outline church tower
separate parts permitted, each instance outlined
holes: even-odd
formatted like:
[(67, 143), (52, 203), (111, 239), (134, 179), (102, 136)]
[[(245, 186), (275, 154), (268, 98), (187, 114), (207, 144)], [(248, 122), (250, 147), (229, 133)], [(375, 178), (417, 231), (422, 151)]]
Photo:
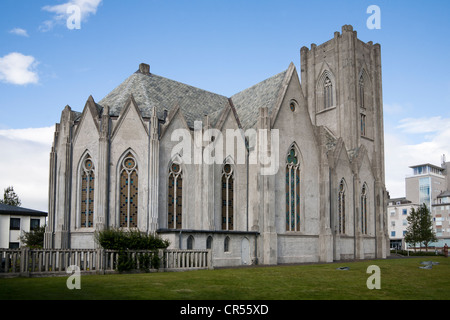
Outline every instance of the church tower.
[(362, 145), (366, 148), (371, 161), (380, 165), (379, 169), (380, 178), (384, 180), (383, 121), (380, 44), (374, 44), (370, 41), (366, 43), (357, 38), (357, 32), (349, 25), (343, 25), (341, 34), (335, 31), (334, 38), (318, 46), (312, 44), (310, 49), (301, 47), (301, 80), (303, 91), (308, 103), (308, 107), (312, 123), (318, 126), (326, 126), (337, 138), (342, 137), (347, 150), (355, 150)]
[[(335, 31), (334, 38), (320, 45), (312, 44), (310, 50), (306, 47), (301, 47), (301, 83), (304, 95), (306, 99), (311, 120), (314, 125), (326, 127), (336, 139), (341, 140), (353, 165), (354, 180), (351, 184), (358, 199), (360, 195), (364, 181), (359, 175), (358, 162), (365, 153), (369, 159), (370, 169), (375, 180), (370, 189), (374, 197), (376, 245), (377, 257), (384, 257), (386, 248), (386, 216), (384, 203), (386, 199), (384, 159), (384, 142), (381, 67), (381, 49), (379, 44), (374, 44), (370, 41), (366, 43), (357, 38), (357, 33), (351, 25), (344, 25), (341, 33)], [(358, 201), (355, 205), (355, 212), (360, 212), (360, 205)], [(338, 186), (337, 181), (332, 182)], [(332, 194), (337, 193), (332, 190)]]

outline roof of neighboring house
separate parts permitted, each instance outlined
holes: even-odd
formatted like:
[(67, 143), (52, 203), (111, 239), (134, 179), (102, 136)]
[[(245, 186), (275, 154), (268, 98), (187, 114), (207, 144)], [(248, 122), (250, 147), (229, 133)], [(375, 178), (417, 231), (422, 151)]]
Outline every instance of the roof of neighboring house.
[(46, 216), (49, 214), (48, 213), (31, 209), (24, 208), (20, 207), (3, 204), (0, 203), (0, 215), (12, 215), (33, 216)]

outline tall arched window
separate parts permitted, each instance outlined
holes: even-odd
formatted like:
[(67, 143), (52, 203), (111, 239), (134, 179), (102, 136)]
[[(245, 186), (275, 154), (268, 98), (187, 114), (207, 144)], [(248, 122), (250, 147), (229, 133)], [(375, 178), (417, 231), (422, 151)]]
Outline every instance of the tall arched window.
[(346, 210), (345, 197), (346, 187), (344, 179), (342, 179), (339, 185), (338, 202), (338, 231), (341, 235), (345, 233)]
[(365, 95), (364, 86), (364, 79), (362, 74), (359, 80), (359, 92), (360, 106), (361, 108), (365, 108), (365, 104), (364, 93)]
[(187, 240), (187, 248), (188, 250), (192, 250), (194, 246), (194, 237), (191, 235), (190, 235)]
[(168, 229), (182, 229), (182, 192), (183, 184), (182, 177), (182, 172), (180, 164), (176, 163), (172, 163), (169, 169), (168, 188)]
[(229, 247), (230, 239), (227, 235), (224, 241), (224, 252), (229, 252), (230, 248)]
[(135, 158), (130, 151), (121, 163), (120, 180), (120, 227), (131, 228), (137, 227), (138, 211), (138, 167)]
[(333, 105), (333, 86), (331, 81), (329, 77), (328, 76), (325, 78), (324, 85), (324, 109), (331, 108)]
[(213, 240), (212, 236), (208, 236), (207, 240), (206, 241), (206, 249), (212, 249), (212, 244)]
[(223, 167), (221, 183), (222, 183), (222, 230), (233, 230), (234, 226), (234, 182), (233, 169), (230, 164), (225, 164)]
[(300, 166), (298, 158), (296, 151), (292, 146), (287, 157), (286, 172), (286, 231), (300, 231)]
[(88, 154), (82, 162), (81, 175), (81, 211), (80, 224), (81, 228), (93, 227), (94, 215), (94, 186), (95, 178), (94, 165), (91, 158)]
[(362, 234), (367, 234), (368, 231), (367, 226), (367, 186), (364, 182), (361, 193), (361, 197), (360, 201), (361, 203), (361, 230)]

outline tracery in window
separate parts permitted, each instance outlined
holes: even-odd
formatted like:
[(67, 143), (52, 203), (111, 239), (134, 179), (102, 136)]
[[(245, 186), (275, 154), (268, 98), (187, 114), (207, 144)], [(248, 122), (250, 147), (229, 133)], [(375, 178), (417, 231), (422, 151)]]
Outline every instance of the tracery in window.
[(292, 147), (289, 152), (286, 162), (286, 227), (286, 231), (300, 231), (300, 166), (298, 158), (296, 151), (294, 147)]
[(345, 233), (346, 211), (345, 197), (346, 187), (344, 179), (342, 179), (339, 185), (338, 202), (338, 233), (343, 234)]
[(362, 234), (367, 234), (368, 231), (367, 226), (367, 186), (364, 182), (361, 193), (361, 200), (360, 198), (361, 204), (360, 202), (361, 208), (361, 230)]
[(168, 229), (182, 229), (182, 191), (183, 185), (182, 174), (182, 170), (180, 164), (176, 163), (172, 163), (169, 169), (168, 188)]
[(94, 188), (95, 178), (94, 165), (91, 158), (88, 154), (82, 162), (81, 173), (81, 209), (80, 224), (81, 228), (93, 227), (94, 215)]
[(222, 230), (234, 230), (234, 180), (233, 169), (230, 164), (224, 164), (222, 172), (222, 177), (221, 181), (222, 185)]
[(120, 180), (120, 223), (119, 221), (120, 227), (131, 228), (137, 227), (138, 211), (138, 167), (135, 158), (130, 151), (121, 163)]
[(329, 77), (328, 76), (325, 78), (324, 85), (324, 109), (327, 109), (332, 107), (333, 105), (333, 86), (331, 81)]

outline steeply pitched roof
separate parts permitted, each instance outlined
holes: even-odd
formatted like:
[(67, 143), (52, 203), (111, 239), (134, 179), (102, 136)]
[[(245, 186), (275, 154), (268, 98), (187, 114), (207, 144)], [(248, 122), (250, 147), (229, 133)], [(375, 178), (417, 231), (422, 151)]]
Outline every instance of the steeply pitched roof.
[(119, 116), (122, 109), (132, 94), (141, 112), (143, 117), (150, 117), (152, 108), (156, 107), (158, 117), (163, 119), (164, 110), (169, 111), (178, 104), (184, 115), (189, 126), (192, 127), (195, 120), (202, 120), (204, 115), (220, 110), (228, 104), (228, 98), (224, 96), (213, 93), (153, 74), (143, 74), (138, 71), (128, 78), (98, 103), (103, 107), (107, 105), (110, 107), (110, 115), (115, 116)]
[[(111, 116), (119, 116), (131, 94), (137, 103), (143, 117), (150, 117), (152, 109), (156, 107), (158, 118), (164, 118), (164, 110), (169, 111), (179, 105), (189, 127), (193, 129), (194, 121), (203, 119), (204, 115), (209, 115), (211, 124), (216, 124), (225, 107), (230, 105), (229, 99), (224, 96), (200, 89), (147, 72), (143, 72), (141, 68), (133, 74), (111, 92), (97, 104), (103, 107), (109, 106)], [(244, 130), (254, 126), (257, 122), (260, 107), (268, 107), (270, 115), (277, 101), (281, 87), (287, 71), (286, 70), (278, 74), (232, 96), (231, 100), (235, 107), (238, 118)]]
[(284, 79), (287, 71), (286, 70), (251, 87), (236, 94), (231, 97), (241, 123), (244, 130), (255, 126), (257, 122), (259, 114), (259, 109), (263, 107), (268, 107), (269, 115), (270, 117), (274, 108)]
[(14, 206), (4, 204), (0, 204), (0, 215), (18, 215), (39, 216), (45, 216), (49, 215), (45, 212), (43, 212), (35, 210), (25, 208)]

